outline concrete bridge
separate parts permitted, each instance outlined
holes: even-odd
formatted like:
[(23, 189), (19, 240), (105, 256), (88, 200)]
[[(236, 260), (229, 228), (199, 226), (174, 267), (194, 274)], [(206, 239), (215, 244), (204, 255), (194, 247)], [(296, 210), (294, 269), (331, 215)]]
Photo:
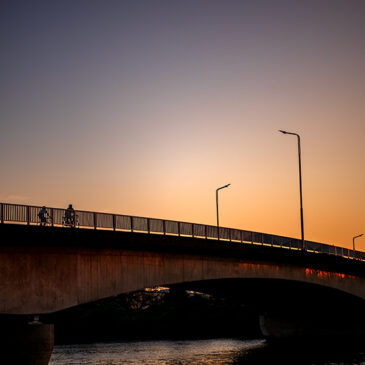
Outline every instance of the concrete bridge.
[[(156, 286), (181, 286), (185, 288), (223, 295), (239, 295), (244, 300), (260, 307), (262, 311), (261, 328), (267, 337), (284, 337), (319, 334), (362, 334), (362, 321), (347, 321), (352, 316), (346, 316), (346, 322), (335, 320), (339, 310), (342, 314), (351, 309), (352, 314), (362, 312), (365, 296), (364, 253), (308, 241), (303, 249), (299, 241), (291, 238), (211, 226), (136, 217), (77, 211), (72, 225), (64, 226), (65, 210), (47, 208), (51, 219), (46, 226), (40, 226), (38, 214), (40, 207), (21, 206), (1, 203), (0, 208), (0, 280), (0, 313), (19, 318), (25, 315), (42, 315), (103, 298)], [(40, 325), (37, 319), (31, 321), (31, 325), (16, 327), (14, 336), (23, 337), (23, 348), (31, 343), (28, 353), (34, 350), (35, 339), (42, 345), (43, 357), (36, 353), (40, 364), (48, 362), (52, 345), (52, 325)], [(2, 340), (10, 339), (9, 332)], [(8, 344), (7, 349), (16, 350)], [(20, 362), (26, 363), (24, 356)], [(31, 329), (33, 335), (27, 335)]]

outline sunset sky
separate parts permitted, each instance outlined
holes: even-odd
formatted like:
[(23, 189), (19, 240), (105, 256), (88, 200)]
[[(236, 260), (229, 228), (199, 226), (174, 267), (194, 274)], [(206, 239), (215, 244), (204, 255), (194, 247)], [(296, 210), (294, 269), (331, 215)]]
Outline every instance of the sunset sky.
[[(230, 182), (230, 188), (220, 191), (220, 222), (222, 226), (300, 237), (298, 166), (297, 142), (295, 137), (281, 134), (278, 129), (299, 133), (302, 139), (302, 161), (305, 239), (352, 248), (352, 237), (365, 231), (365, 1), (361, 0), (266, 0), (163, 0), (69, 0), (35, 1), (1, 0), (0, 8), (0, 201), (6, 202), (65, 207), (71, 202), (76, 209), (118, 213), (211, 224), (216, 222), (215, 189)], [(357, 239), (357, 249), (365, 251), (365, 237)]]

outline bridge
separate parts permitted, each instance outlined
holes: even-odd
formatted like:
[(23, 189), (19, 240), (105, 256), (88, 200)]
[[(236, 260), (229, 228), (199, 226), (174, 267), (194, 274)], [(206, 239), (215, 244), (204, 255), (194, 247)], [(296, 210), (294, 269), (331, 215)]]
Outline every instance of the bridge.
[[(362, 322), (357, 315), (362, 312), (365, 297), (364, 252), (308, 241), (301, 248), (301, 240), (288, 237), (208, 225), (142, 217), (75, 210), (75, 220), (65, 226), (66, 209), (47, 207), (50, 218), (46, 226), (41, 225), (38, 213), (42, 207), (0, 203), (0, 298), (0, 314), (20, 318), (50, 313), (96, 300), (155, 286), (179, 287), (220, 295), (240, 295), (244, 301), (260, 307), (262, 314), (260, 318), (262, 331), (267, 337), (276, 338), (332, 333), (363, 334)], [(29, 325), (15, 331), (15, 335), (23, 338), (22, 347), (27, 348), (27, 343), (31, 343), (28, 353), (34, 350), (36, 338), (45, 353), (44, 357), (37, 355), (40, 364), (47, 364), (52, 346), (53, 330), (51, 325), (40, 324), (36, 316)], [(3, 342), (10, 338), (8, 330), (2, 337)], [(346, 313), (351, 310), (351, 315), (339, 316), (339, 312)], [(14, 352), (14, 345), (6, 348)]]

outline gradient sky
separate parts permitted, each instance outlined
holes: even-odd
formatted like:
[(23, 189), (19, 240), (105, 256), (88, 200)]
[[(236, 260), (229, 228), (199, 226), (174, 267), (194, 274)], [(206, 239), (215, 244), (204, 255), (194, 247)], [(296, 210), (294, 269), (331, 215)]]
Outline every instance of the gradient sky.
[[(297, 138), (277, 133), (278, 128), (300, 133), (302, 139), (302, 156), (305, 235), (308, 240), (351, 247), (353, 235), (365, 232), (365, 0), (250, 1), (104, 0), (70, 0), (34, 1), (1, 0), (0, 8), (0, 201), (62, 207), (72, 202), (76, 209), (101, 211), (212, 224), (216, 222), (215, 189), (229, 182), (233, 185), (220, 192), (220, 222), (222, 226), (300, 237)], [(365, 238), (358, 238), (357, 247), (365, 252)]]

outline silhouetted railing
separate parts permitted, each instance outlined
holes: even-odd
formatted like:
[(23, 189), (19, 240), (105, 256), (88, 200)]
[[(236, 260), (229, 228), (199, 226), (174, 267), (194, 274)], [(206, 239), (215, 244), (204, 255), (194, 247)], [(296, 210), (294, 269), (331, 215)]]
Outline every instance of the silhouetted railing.
[[(151, 218), (94, 212), (75, 210), (75, 219), (72, 224), (75, 228), (98, 229), (169, 235), (179, 236), (235, 242), (247, 244), (254, 244), (279, 247), (290, 249), (301, 249), (301, 240), (287, 237), (249, 231), (220, 227), (208, 225)], [(32, 206), (4, 203), (0, 203), (0, 223), (14, 223), (32, 225), (40, 225), (41, 221), (38, 214), (41, 209), (41, 206)], [(305, 241), (305, 250), (309, 252), (325, 253), (326, 254), (358, 259), (365, 260), (365, 252), (351, 250), (346, 248), (309, 241)], [(65, 226), (66, 209), (52, 208), (47, 206), (47, 225), (59, 227)]]

